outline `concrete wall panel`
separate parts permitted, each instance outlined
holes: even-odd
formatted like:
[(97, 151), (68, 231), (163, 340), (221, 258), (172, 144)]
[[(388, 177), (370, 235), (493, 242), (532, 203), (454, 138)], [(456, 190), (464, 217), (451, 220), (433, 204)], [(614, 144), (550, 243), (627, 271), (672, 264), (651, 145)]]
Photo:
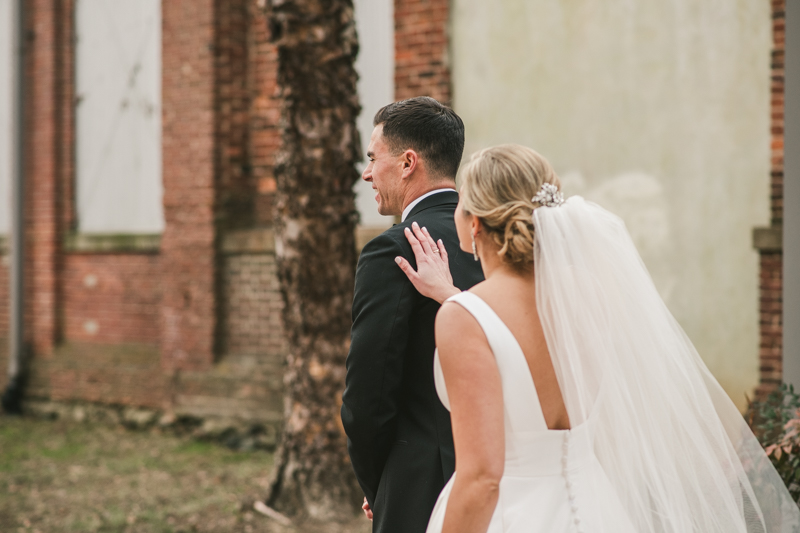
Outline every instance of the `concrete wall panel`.
[(548, 157), (562, 177), (567, 194), (580, 194), (623, 216), (666, 303), (697, 346), (703, 358), (737, 404), (742, 407), (758, 380), (757, 254), (751, 247), (751, 229), (769, 222), (769, 177), (770, 5), (760, 0), (671, 0), (667, 2), (523, 0), (490, 3), (477, 0), (454, 0), (451, 20), (454, 108), (466, 121), (468, 154), (482, 147), (505, 142), (529, 145)]

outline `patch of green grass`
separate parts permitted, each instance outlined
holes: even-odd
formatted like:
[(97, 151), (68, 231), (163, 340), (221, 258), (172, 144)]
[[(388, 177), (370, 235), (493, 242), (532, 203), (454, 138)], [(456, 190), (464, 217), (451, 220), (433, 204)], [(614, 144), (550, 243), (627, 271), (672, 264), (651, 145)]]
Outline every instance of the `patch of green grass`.
[(208, 442), (200, 441), (188, 441), (181, 444), (175, 448), (175, 453), (188, 454), (206, 454), (213, 453), (219, 449), (219, 446), (213, 444)]
[[(227, 454), (221, 457), (222, 461), (227, 464), (234, 464), (247, 462), (253, 459), (247, 455), (249, 454), (241, 453), (233, 453), (231, 454)], [(264, 466), (271, 468), (272, 466), (272, 460), (273, 456), (264, 454), (261, 458), (264, 462)]]
[(41, 448), (39, 452), (44, 457), (56, 460), (63, 460), (72, 459), (84, 452), (85, 446), (79, 443), (70, 442), (66, 442), (53, 448), (45, 447)]
[(0, 416), (0, 533), (21, 531), (48, 533), (190, 533), (220, 532), (231, 533), (366, 533), (371, 528), (363, 518), (350, 525), (327, 524), (288, 529), (252, 511), (252, 502), (266, 496), (273, 460), (271, 453), (234, 451), (213, 443), (151, 432), (130, 431), (121, 428)]

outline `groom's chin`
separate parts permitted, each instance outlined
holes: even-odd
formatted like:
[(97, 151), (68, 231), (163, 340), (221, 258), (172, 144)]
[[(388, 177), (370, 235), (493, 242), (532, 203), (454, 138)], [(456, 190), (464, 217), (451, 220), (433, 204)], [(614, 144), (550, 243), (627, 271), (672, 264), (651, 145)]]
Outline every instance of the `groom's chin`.
[(383, 216), (390, 216), (394, 213), (389, 213), (387, 209), (385, 209), (383, 204), (379, 201), (378, 200), (378, 204), (377, 208), (378, 214), (379, 214)]

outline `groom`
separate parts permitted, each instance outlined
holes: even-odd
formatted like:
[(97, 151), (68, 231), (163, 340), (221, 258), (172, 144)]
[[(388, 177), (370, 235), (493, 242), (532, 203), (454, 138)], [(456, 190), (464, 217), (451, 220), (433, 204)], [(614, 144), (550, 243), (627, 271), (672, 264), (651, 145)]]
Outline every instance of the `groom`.
[(460, 250), (453, 217), (458, 200), (454, 182), (464, 147), (464, 126), (460, 118), (449, 108), (429, 97), (418, 97), (387, 105), (377, 112), (367, 154), (369, 162), (361, 177), (374, 188), (379, 214), (400, 216), (402, 221), (368, 243), (361, 252), (356, 275), (351, 339), (341, 417), (348, 437), (348, 449), (355, 472), (366, 497), (365, 510), (373, 516), (373, 533), (424, 533), (437, 496), (454, 471), (455, 459), (449, 414), (438, 398), (433, 379), (434, 321), (440, 304), (419, 294), (394, 260), (402, 255), (416, 268), (414, 255), (403, 231), (414, 223), (427, 228), (434, 239), (444, 241), (455, 285), (464, 291), (484, 279), (482, 271), (471, 255)]

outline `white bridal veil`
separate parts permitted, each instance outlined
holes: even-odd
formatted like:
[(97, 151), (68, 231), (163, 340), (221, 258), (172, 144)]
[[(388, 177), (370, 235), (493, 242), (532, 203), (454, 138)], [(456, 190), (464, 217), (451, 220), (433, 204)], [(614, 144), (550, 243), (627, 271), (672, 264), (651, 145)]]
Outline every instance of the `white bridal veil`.
[(580, 197), (573, 197), (557, 207), (541, 207), (534, 210), (537, 303), (551, 355), (573, 427), (589, 423), (595, 452), (637, 531), (644, 533), (800, 533), (800, 512), (745, 421), (699, 357), (696, 350), (661, 299), (621, 219)]

